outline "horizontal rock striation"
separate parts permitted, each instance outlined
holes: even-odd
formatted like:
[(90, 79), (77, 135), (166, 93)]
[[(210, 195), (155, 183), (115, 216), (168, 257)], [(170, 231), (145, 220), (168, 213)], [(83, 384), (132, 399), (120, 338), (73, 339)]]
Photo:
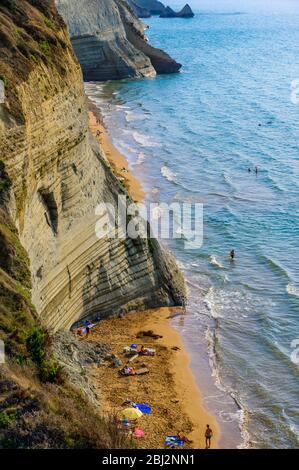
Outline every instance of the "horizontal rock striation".
[(124, 27), (121, 20), (118, 8), (114, 1), (108, 0), (58, 0), (57, 5), (61, 14), (68, 25), (74, 49), (83, 70), (83, 75), (85, 80), (96, 80), (100, 81), (118, 79), (130, 77), (150, 77), (155, 76), (155, 71), (149, 59), (143, 53), (136, 49), (127, 39)]
[[(179, 71), (181, 66), (160, 50), (155, 53), (155, 48), (148, 45), (144, 32), (144, 27), (125, 0), (56, 0), (57, 6), (60, 12), (68, 26), (73, 46), (83, 71), (85, 81), (100, 81), (127, 78), (151, 77), (162, 70), (170, 73)], [(127, 34), (128, 24), (133, 26), (138, 35), (138, 40), (132, 42), (132, 37)], [(164, 64), (155, 69), (156, 61), (151, 59), (155, 54), (159, 56), (159, 64)]]
[(99, 203), (108, 202), (116, 207), (118, 194), (126, 194), (124, 189), (109, 167), (100, 148), (88, 131), (87, 112), (81, 70), (73, 53), (66, 29), (51, 1), (45, 10), (43, 1), (34, 0), (39, 9), (33, 7), (29, 1), (19, 0), (17, 9), (0, 9), (1, 22), (0, 75), (5, 83), (6, 101), (0, 108), (0, 159), (11, 183), (10, 194), (6, 204), (18, 229), (19, 237), (30, 258), (32, 281), (32, 300), (43, 323), (52, 329), (68, 328), (81, 318), (90, 318), (117, 313), (121, 306), (131, 309), (180, 304), (184, 293), (184, 281), (171, 257), (163, 251), (155, 240), (110, 239), (106, 238), (98, 239), (95, 234), (95, 225), (99, 218), (94, 211)]

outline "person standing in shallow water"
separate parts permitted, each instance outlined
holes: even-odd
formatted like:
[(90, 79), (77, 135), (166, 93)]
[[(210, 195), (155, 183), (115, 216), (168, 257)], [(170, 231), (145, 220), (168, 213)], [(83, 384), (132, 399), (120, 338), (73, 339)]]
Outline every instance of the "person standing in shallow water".
[(235, 256), (235, 251), (233, 248), (230, 253), (230, 256), (231, 260), (234, 260)]
[(209, 449), (211, 445), (211, 439), (213, 435), (213, 432), (208, 423), (207, 426), (205, 433), (206, 449)]

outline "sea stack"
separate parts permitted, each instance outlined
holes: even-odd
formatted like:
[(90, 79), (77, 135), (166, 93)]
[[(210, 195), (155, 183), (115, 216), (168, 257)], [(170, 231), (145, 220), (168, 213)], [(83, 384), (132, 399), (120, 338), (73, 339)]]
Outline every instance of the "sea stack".
[(195, 16), (189, 4), (186, 4), (182, 9), (181, 11), (177, 12), (176, 13), (173, 9), (168, 6), (165, 9), (160, 15), (161, 18), (191, 18)]
[(164, 11), (160, 14), (160, 18), (174, 18), (178, 16), (176, 12), (168, 6), (167, 6)]
[(187, 18), (191, 18), (195, 16), (189, 4), (186, 4), (182, 9), (181, 11), (177, 13), (177, 17)]

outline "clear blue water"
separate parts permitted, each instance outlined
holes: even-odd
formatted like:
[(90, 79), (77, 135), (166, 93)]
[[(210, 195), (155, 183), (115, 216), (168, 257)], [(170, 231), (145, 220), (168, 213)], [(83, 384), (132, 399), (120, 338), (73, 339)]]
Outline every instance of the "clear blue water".
[[(299, 447), (299, 365), (291, 360), (291, 342), (299, 336), (299, 105), (293, 104), (290, 97), (292, 80), (299, 78), (299, 16), (278, 16), (200, 14), (191, 20), (153, 18), (147, 21), (151, 28), (148, 34), (152, 43), (165, 49), (184, 65), (182, 74), (163, 76), (148, 80), (86, 85), (88, 93), (100, 103), (114, 143), (128, 156), (133, 171), (142, 180), (149, 200), (168, 201), (204, 201), (204, 243), (202, 249), (187, 251), (181, 241), (169, 243), (186, 274), (190, 295), (187, 319), (177, 323), (192, 354), (192, 366), (200, 383), (206, 382), (205, 403), (216, 415), (222, 427), (222, 446), (242, 445), (256, 447), (284, 448)], [(233, 247), (236, 251), (236, 260), (231, 264), (228, 254)], [(257, 166), (259, 170), (258, 175), (247, 170)]]

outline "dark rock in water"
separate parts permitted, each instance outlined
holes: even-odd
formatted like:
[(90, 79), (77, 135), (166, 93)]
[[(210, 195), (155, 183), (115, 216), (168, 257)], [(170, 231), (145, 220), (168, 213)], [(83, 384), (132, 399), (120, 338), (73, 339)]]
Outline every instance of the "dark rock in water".
[(135, 1), (131, 0), (126, 0), (129, 6), (138, 18), (147, 18), (151, 17), (151, 14), (149, 10), (139, 5)]
[(189, 4), (186, 4), (181, 11), (177, 13), (177, 17), (187, 18), (191, 18), (194, 17), (194, 14)]
[(194, 14), (191, 8), (187, 3), (182, 9), (180, 12), (176, 12), (168, 6), (165, 9), (160, 15), (161, 18), (190, 18), (194, 17)]
[(160, 15), (164, 12), (165, 8), (164, 4), (161, 2), (157, 0), (134, 0), (135, 3), (139, 6), (146, 9), (153, 15)]
[(169, 6), (165, 7), (162, 3), (156, 0), (127, 0), (127, 2), (130, 6), (136, 15), (140, 18), (144, 18), (148, 17), (152, 14), (153, 15), (160, 15), (161, 18), (178, 18), (176, 17), (185, 18), (190, 18), (194, 17), (194, 13), (188, 3), (183, 7), (181, 11), (176, 12)]
[(165, 9), (160, 15), (161, 18), (174, 18), (178, 16), (177, 13), (168, 6)]

